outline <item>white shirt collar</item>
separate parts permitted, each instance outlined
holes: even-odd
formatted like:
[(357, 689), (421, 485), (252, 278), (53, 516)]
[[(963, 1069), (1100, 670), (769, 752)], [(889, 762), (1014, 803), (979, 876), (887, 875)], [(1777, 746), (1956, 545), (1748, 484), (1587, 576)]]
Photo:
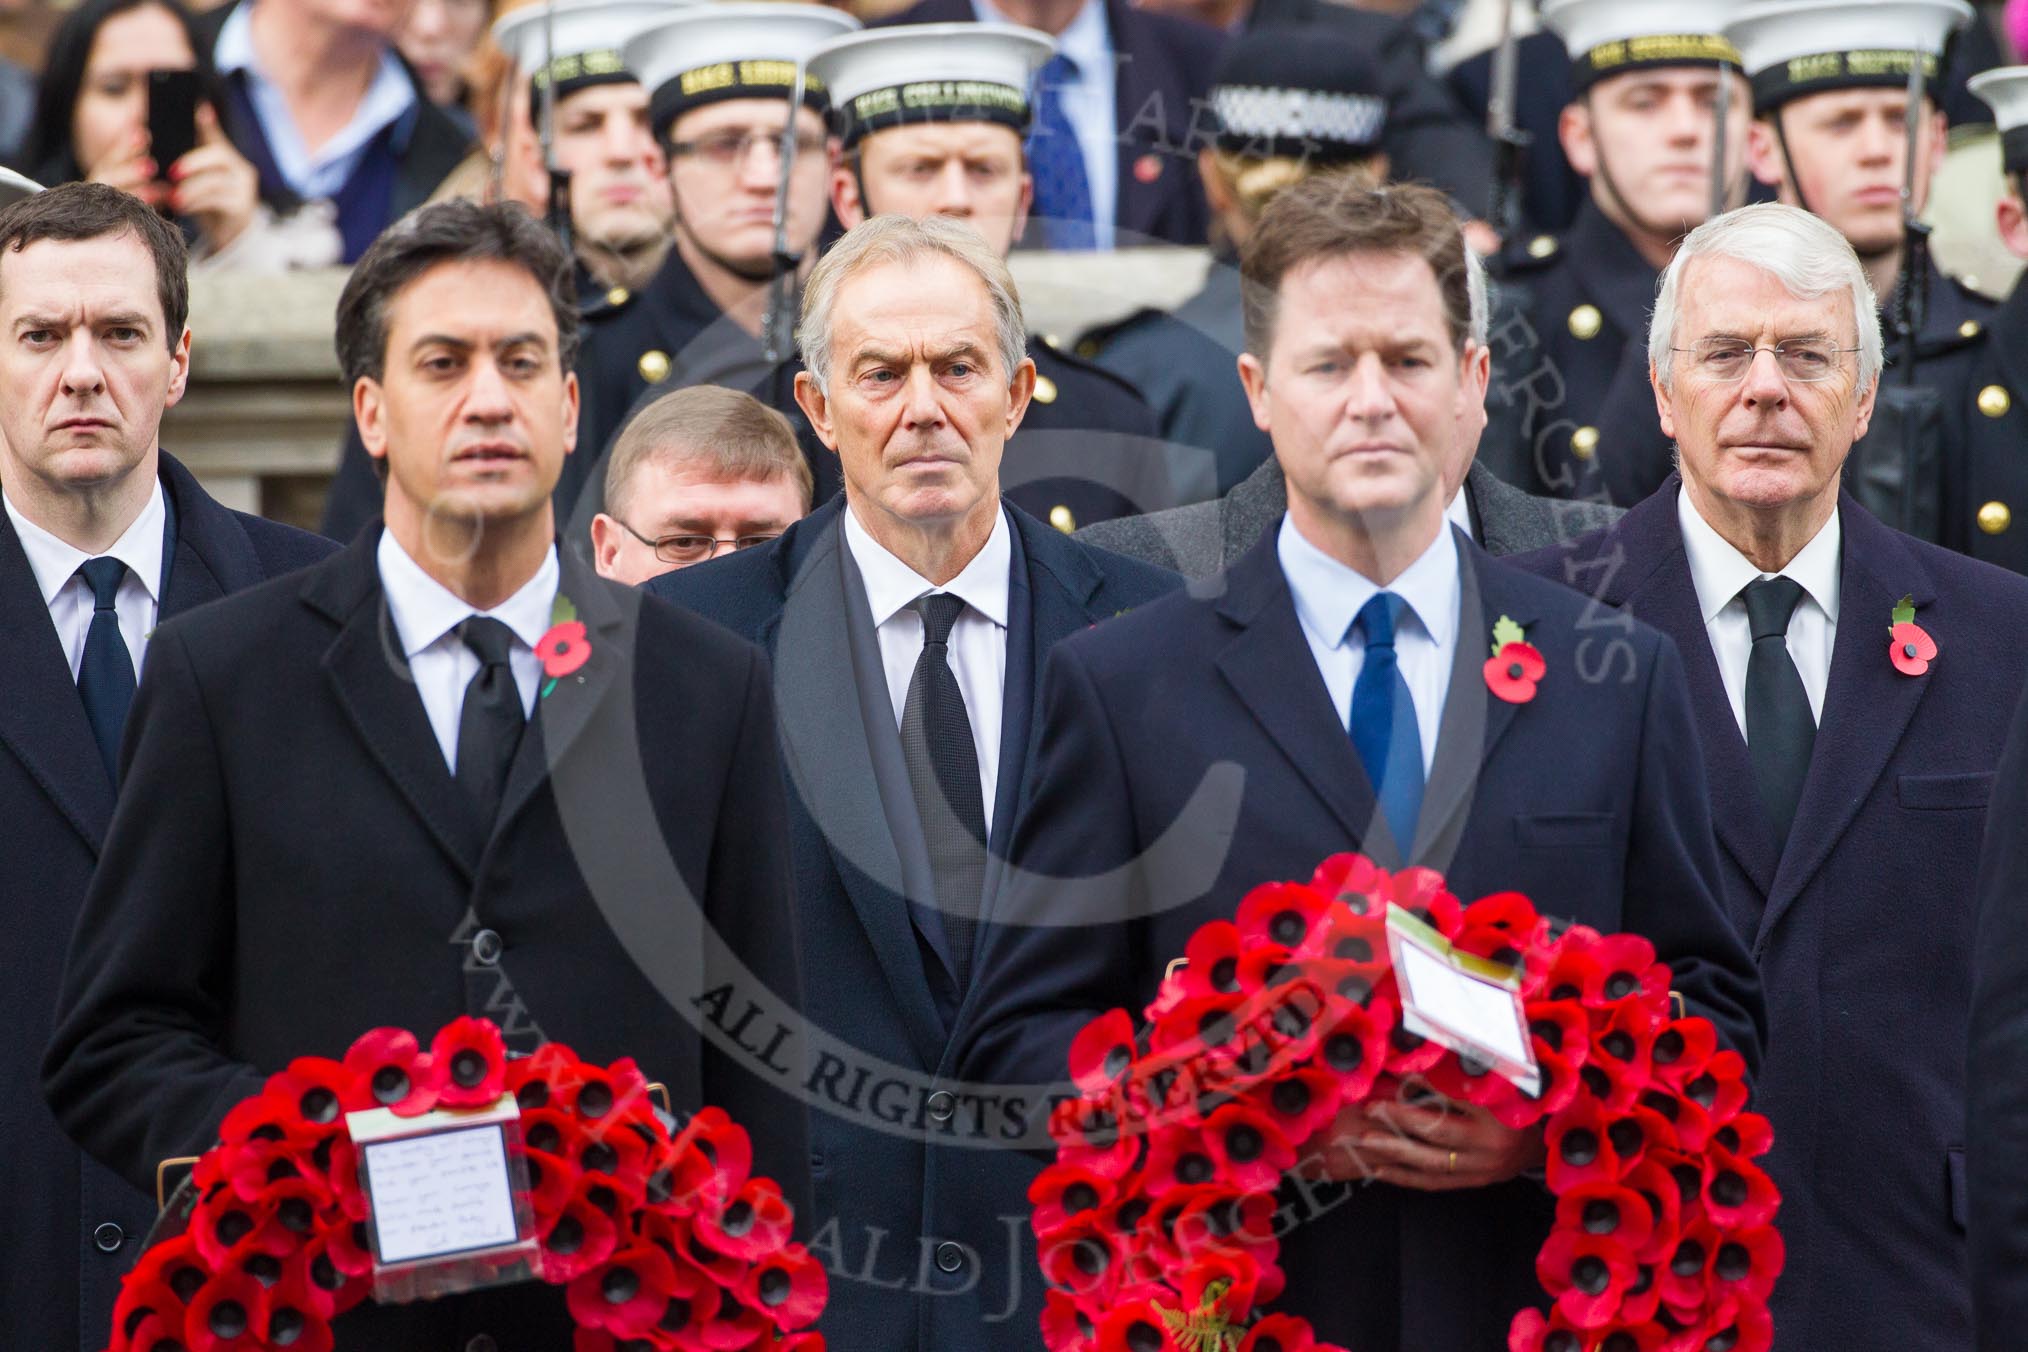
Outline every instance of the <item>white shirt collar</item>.
[(1446, 507), (1446, 518), (1469, 538), (1477, 540), (1472, 526), (1470, 507), (1466, 500), (1465, 489), (1462, 483)]
[[(1305, 538), (1289, 516), (1284, 516), (1278, 540), (1278, 554), (1301, 620), (1331, 647), (1340, 646), (1360, 609), (1382, 588), (1370, 579), (1322, 551)], [(1455, 639), (1461, 584), (1458, 548), (1446, 521), (1428, 548), (1385, 589), (1399, 595), (1438, 651), (1446, 651)]]
[[(1701, 516), (1685, 491), (1679, 489), (1677, 507), (1687, 558), (1703, 621), (1708, 625), (1750, 583), (1766, 575)], [(1776, 574), (1794, 579), (1834, 625), (1838, 618), (1842, 531), (1839, 512), (1835, 509), (1813, 538)]]
[(0, 489), (0, 499), (21, 543), (46, 606), (52, 605), (56, 596), (83, 563), (94, 557), (118, 557), (145, 589), (150, 599), (159, 606), (166, 524), (166, 506), (159, 476), (143, 509), (118, 540), (100, 556), (85, 553), (28, 519)]
[[(1066, 57), (1075, 68), (1079, 79), (1087, 78), (1095, 71), (1111, 63), (1113, 51), (1104, 5), (1100, 0), (1087, 0), (1072, 21), (1055, 39), (1057, 53)], [(989, 0), (972, 0), (973, 11), (978, 22), (1009, 24), (1015, 22)]]
[(442, 639), (449, 631), (475, 613), (501, 620), (531, 651), (551, 626), (552, 611), (560, 580), (560, 564), (553, 544), (534, 576), (500, 606), (480, 613), (424, 571), (396, 540), (392, 531), (383, 529), (377, 549), (377, 564), (392, 617), (406, 657), (412, 658)]
[(996, 513), (994, 525), (986, 543), (958, 575), (942, 586), (929, 582), (873, 538), (848, 504), (843, 514), (845, 539), (863, 580), (875, 629), (920, 597), (939, 591), (954, 594), (1003, 630), (1008, 624), (1010, 575), (1012, 556), (1010, 529), (1004, 507)]
[[(359, 151), (373, 136), (408, 113), (417, 100), (415, 86), (390, 46), (383, 49), (378, 70), (351, 121), (312, 155), (291, 119), (284, 118), (275, 126), (264, 116), (262, 130), (285, 176), (294, 165), (306, 174), (324, 166), (340, 162)], [(213, 63), (220, 76), (244, 70), (251, 81), (273, 88), (259, 65), (251, 28), (253, 0), (237, 5), (227, 17), (214, 44)]]

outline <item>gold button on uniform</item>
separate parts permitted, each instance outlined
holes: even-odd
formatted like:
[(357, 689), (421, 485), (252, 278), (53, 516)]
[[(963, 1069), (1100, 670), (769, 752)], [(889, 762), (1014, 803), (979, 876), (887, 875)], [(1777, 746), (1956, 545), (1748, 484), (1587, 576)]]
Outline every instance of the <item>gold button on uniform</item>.
[(1048, 517), (1050, 524), (1061, 532), (1067, 534), (1075, 532), (1077, 525), (1074, 515), (1066, 505), (1058, 504), (1051, 509)]
[(1979, 411), (1987, 417), (1996, 419), (2005, 416), (2011, 408), (2011, 397), (2007, 389), (2001, 385), (1995, 384), (1984, 387), (1977, 396), (1977, 404)]
[(1050, 349), (1055, 350), (1060, 348), (1060, 341), (1058, 335), (1051, 333), (1046, 333), (1041, 336), (1041, 341)]
[(1589, 340), (1597, 336), (1602, 326), (1602, 317), (1600, 312), (1594, 305), (1582, 304), (1572, 310), (1568, 317), (1568, 327), (1571, 334), (1580, 340)]
[(624, 286), (616, 286), (608, 291), (605, 298), (608, 304), (615, 307), (625, 305), (630, 298), (630, 292)]
[(1559, 247), (1555, 237), (1548, 235), (1538, 235), (1532, 239), (1527, 246), (1529, 256), (1538, 260), (1547, 258), (1555, 254)]
[(1995, 500), (1986, 502), (1978, 511), (1976, 519), (1979, 527), (1985, 534), (1998, 535), (2008, 530), (2011, 524), (2011, 511), (2007, 504)]
[(1977, 337), (1981, 330), (1981, 326), (1978, 320), (1968, 319), (1961, 324), (1958, 331), (1960, 338), (1971, 339)]
[(1038, 374), (1036, 378), (1033, 397), (1036, 402), (1043, 404), (1051, 404), (1058, 398), (1058, 388), (1055, 382), (1047, 376)]
[(637, 369), (642, 378), (650, 384), (658, 383), (668, 376), (671, 366), (670, 358), (665, 352), (651, 349), (641, 355), (637, 364)]
[(1574, 455), (1581, 460), (1590, 460), (1595, 454), (1600, 434), (1595, 426), (1582, 426), (1573, 433), (1571, 440), (1571, 448)]

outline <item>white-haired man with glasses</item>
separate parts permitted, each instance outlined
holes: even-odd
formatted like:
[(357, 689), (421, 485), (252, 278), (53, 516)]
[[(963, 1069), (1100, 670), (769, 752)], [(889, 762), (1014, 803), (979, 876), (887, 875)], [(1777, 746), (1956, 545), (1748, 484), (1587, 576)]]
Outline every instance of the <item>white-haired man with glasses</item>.
[(1611, 529), (1520, 560), (1672, 635), (1685, 660), (1709, 779), (1729, 910), (1760, 966), (1770, 1032), (1755, 1105), (1773, 1120), (1777, 1142), (1768, 1164), (1783, 1192), (1787, 1268), (1774, 1293), (1773, 1317), (1784, 1347), (1900, 1350), (1966, 1348), (1972, 1336), (1965, 1275), (1964, 1052), (1971, 979), (1975, 872), (2004, 719), (2028, 676), (2028, 582), (1890, 529), (1857, 503), (1843, 481), (1846, 456), (1872, 417), (1883, 353), (1876, 303), (1857, 254), (1833, 226), (1794, 207), (1770, 204), (1735, 210), (1691, 232), (1662, 280), (1648, 345), (1660, 429), (1676, 443), (1678, 472)]

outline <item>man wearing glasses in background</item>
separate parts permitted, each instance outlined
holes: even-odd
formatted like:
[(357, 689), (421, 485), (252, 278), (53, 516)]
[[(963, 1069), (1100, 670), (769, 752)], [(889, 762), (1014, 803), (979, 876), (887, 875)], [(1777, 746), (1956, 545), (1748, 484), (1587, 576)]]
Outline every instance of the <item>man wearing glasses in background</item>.
[(664, 394), (642, 409), (616, 439), (605, 474), (604, 505), (591, 524), (593, 560), (600, 575), (628, 585), (774, 539), (812, 508), (813, 478), (787, 418), (747, 394), (717, 386), (697, 386)]
[(1768, 1168), (1782, 1191), (1787, 1263), (1771, 1309), (1786, 1348), (1964, 1349), (1972, 1336), (1965, 1272), (1964, 1102), (1975, 874), (2004, 718), (2028, 674), (2028, 581), (1889, 529), (1841, 483), (1848, 455), (1873, 418), (1883, 357), (1880, 317), (1858, 255), (1834, 226), (1793, 206), (1769, 204), (1735, 210), (1692, 231), (1663, 277), (1649, 338), (1650, 373), (1662, 433), (1675, 441), (1678, 472), (1610, 529), (1519, 560), (1670, 634), (1684, 659), (1710, 787), (1728, 911), (1760, 966), (1770, 1034), (1755, 1105), (1776, 1127)]

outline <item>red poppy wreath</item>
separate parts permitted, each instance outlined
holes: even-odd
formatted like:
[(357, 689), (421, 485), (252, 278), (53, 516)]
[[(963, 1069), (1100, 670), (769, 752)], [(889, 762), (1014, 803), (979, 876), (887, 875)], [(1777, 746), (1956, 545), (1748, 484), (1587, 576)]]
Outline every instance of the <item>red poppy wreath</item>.
[(673, 1134), (652, 1108), (647, 1081), (631, 1058), (597, 1067), (558, 1043), (510, 1060), (495, 1024), (462, 1017), (440, 1031), (426, 1051), (406, 1030), (378, 1029), (361, 1036), (341, 1061), (300, 1057), (226, 1115), (219, 1143), (198, 1160), (193, 1173), (196, 1200), (183, 1233), (153, 1245), (122, 1282), (109, 1352), (331, 1352), (333, 1319), (370, 1296), (375, 1268), (366, 1225), (370, 1208), (345, 1114), (377, 1108), (410, 1118), (439, 1109), (477, 1109), (514, 1094), (539, 1257), (531, 1274), (560, 1287), (576, 1325), (574, 1352), (822, 1352), (822, 1335), (809, 1331), (827, 1300), (826, 1272), (790, 1235), (793, 1212), (774, 1181), (752, 1174), (748, 1133), (717, 1108), (704, 1108)]
[[(1029, 1190), (1047, 1292), (1042, 1329), (1049, 1352), (1332, 1352), (1300, 1317), (1267, 1312), (1282, 1291), (1275, 1193), (1285, 1173), (1325, 1139), (1340, 1107), (1392, 1102), (1412, 1081), (1489, 1111), (1507, 1127), (1545, 1126), (1546, 1186), (1557, 1199), (1555, 1223), (1535, 1263), (1550, 1308), (1521, 1310), (1510, 1324), (1510, 1352), (1766, 1352), (1772, 1337), (1766, 1301), (1783, 1262), (1776, 1187), (1753, 1161), (1773, 1145), (1768, 1120), (1748, 1111), (1743, 1058), (1720, 1047), (1708, 1019), (1677, 1016), (1669, 972), (1645, 939), (1550, 923), (1519, 893), (1496, 894), (1464, 906), (1426, 868), (1388, 874), (1360, 855), (1326, 859), (1308, 884), (1266, 884), (1245, 897), (1235, 922), (1213, 921), (1196, 932), (1137, 1029), (1124, 1009), (1090, 1022), (1072, 1043), (1069, 1068), (1082, 1096), (1059, 1104), (1050, 1125), (1059, 1153)], [(1541, 1083), (1539, 1095), (1403, 1027), (1385, 916), (1397, 904), (1467, 954), (1517, 968)]]

